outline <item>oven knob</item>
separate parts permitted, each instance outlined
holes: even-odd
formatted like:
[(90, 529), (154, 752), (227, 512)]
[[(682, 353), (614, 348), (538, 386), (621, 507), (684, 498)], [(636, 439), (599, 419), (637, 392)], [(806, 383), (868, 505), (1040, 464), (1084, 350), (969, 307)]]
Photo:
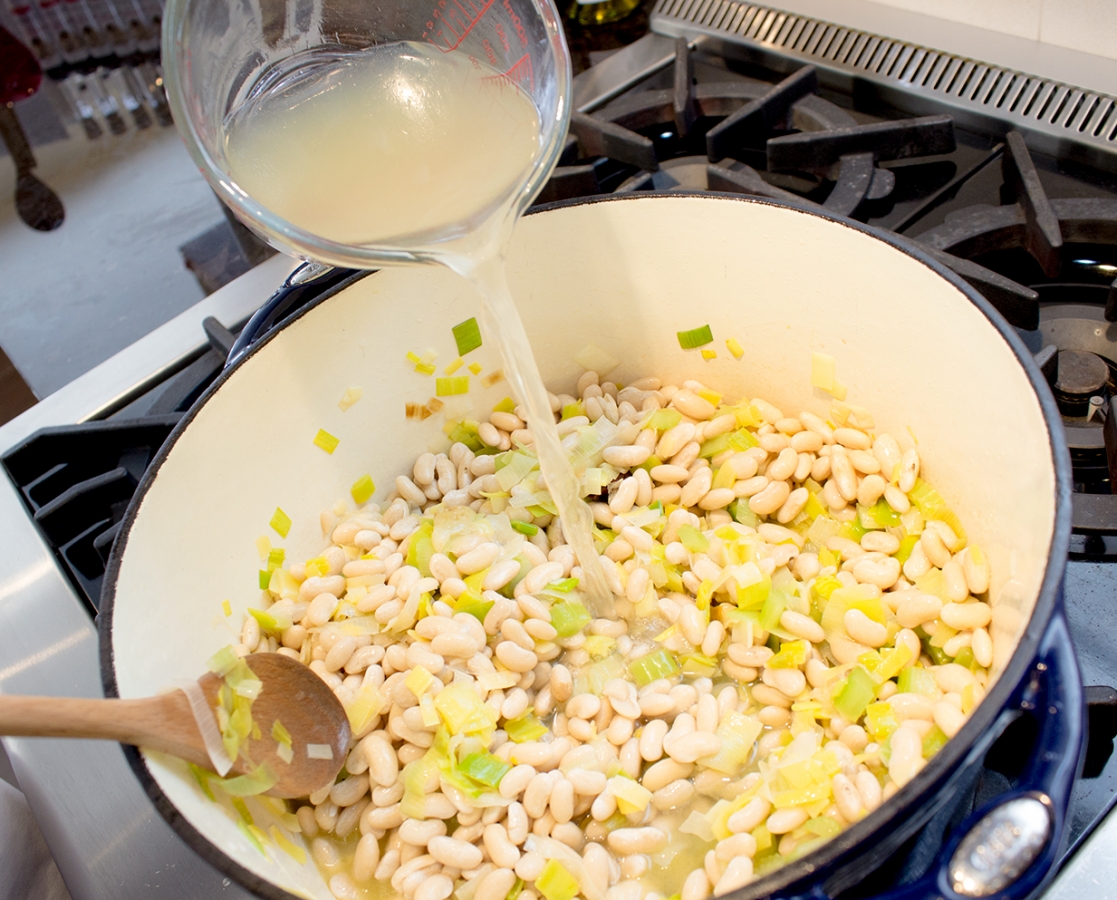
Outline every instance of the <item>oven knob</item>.
[(968, 897), (985, 897), (998, 893), (1024, 873), (1042, 851), (1052, 831), (1052, 817), (1047, 805), (1034, 797), (1016, 797), (999, 805), (984, 816), (968, 833), (954, 852), (949, 867), (950, 885), (957, 894)]

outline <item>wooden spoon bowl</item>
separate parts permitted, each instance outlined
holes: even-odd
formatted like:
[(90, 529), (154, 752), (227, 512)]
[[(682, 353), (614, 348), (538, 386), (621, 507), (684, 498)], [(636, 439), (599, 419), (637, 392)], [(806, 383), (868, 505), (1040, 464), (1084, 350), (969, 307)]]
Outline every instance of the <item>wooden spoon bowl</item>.
[[(233, 774), (244, 774), (261, 764), (267, 764), (279, 779), (267, 794), (281, 798), (303, 797), (333, 782), (344, 763), (351, 732), (346, 712), (330, 688), (310, 669), (282, 654), (264, 653), (251, 655), (245, 660), (264, 686), (250, 708), (261, 737), (247, 740), (232, 768)], [(108, 739), (170, 754), (212, 771), (213, 766), (186, 694), (178, 689), (149, 698), (129, 700), (0, 696), (0, 735), (94, 738)], [(197, 681), (210, 708), (215, 709), (223, 679), (209, 672)], [(274, 721), (279, 720), (290, 735), (294, 756), (289, 764), (278, 755), (279, 744), (272, 736)], [(333, 756), (325, 759), (308, 756), (308, 744), (328, 747)]]

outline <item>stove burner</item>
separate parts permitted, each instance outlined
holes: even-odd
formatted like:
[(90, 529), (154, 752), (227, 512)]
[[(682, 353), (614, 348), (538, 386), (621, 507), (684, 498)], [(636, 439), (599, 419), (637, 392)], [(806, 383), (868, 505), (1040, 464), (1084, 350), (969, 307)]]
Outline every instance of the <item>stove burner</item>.
[[(574, 113), (570, 129), (576, 140), (568, 143), (553, 176), (535, 202), (548, 202), (609, 191), (697, 189), (743, 193), (804, 203), (862, 219), (893, 194), (897, 176), (877, 162), (948, 153), (955, 149), (952, 118), (944, 115), (862, 124), (840, 108), (817, 96), (818, 78), (814, 67), (802, 67), (778, 83), (731, 81), (694, 85), (695, 58), (683, 37), (676, 41), (672, 87), (665, 89), (646, 89), (624, 96), (593, 115)], [(614, 163), (613, 177), (606, 176), (592, 159), (604, 156)], [(662, 173), (682, 157), (688, 173)]]
[(1054, 386), (1056, 398), (1063, 415), (1075, 417), (1088, 415), (1091, 396), (1099, 395), (1105, 388), (1110, 374), (1109, 366), (1103, 359), (1094, 353), (1070, 349), (1058, 351), (1057, 379)]

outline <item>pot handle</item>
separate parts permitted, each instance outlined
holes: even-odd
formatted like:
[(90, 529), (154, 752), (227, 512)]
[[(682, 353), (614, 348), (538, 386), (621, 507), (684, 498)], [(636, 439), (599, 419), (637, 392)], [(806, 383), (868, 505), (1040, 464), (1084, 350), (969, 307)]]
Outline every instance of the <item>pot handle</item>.
[(356, 274), (354, 270), (339, 268), (309, 261), (298, 266), (275, 292), (252, 316), (236, 338), (226, 360), (225, 367), (232, 366), (242, 358), (253, 345), (304, 304)]
[(1061, 608), (1050, 620), (1032, 668), (1013, 697), (1013, 706), (1036, 720), (1038, 733), (1031, 757), (1015, 789), (990, 801), (958, 826), (944, 845), (934, 866), (918, 881), (878, 895), (874, 900), (920, 900), (931, 896), (956, 899), (994, 897), (1000, 900), (1024, 900), (1048, 879), (1062, 840), (1069, 797), (1081, 757), (1084, 735), (1084, 698), (1077, 662)]

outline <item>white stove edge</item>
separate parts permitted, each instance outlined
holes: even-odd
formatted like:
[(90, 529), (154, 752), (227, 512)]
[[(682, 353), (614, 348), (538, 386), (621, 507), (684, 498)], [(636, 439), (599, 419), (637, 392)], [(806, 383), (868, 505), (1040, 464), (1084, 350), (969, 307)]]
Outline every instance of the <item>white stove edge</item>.
[[(110, 742), (8, 737), (2, 740), (15, 772), (74, 900), (153, 897), (186, 898), (249, 896), (193, 853), (162, 820), (132, 773), (119, 746)], [(0, 477), (0, 545), (5, 548), (0, 567), (0, 693), (102, 697), (97, 634), (94, 624), (33, 524), (12, 484)], [(209, 297), (0, 428), (0, 448), (8, 449), (41, 427), (88, 421), (139, 392), (154, 376), (192, 354), (205, 342), (201, 322), (209, 314), (230, 325), (248, 316), (275, 290), (295, 264), (283, 256), (273, 258)], [(54, 658), (64, 653), (64, 667)]]
[(933, 14), (934, 4), (925, 4), (926, 13), (863, 0), (770, 0), (763, 5), (789, 12), (946, 52), (1112, 96), (1117, 95), (1117, 60), (1044, 42), (939, 17)]

